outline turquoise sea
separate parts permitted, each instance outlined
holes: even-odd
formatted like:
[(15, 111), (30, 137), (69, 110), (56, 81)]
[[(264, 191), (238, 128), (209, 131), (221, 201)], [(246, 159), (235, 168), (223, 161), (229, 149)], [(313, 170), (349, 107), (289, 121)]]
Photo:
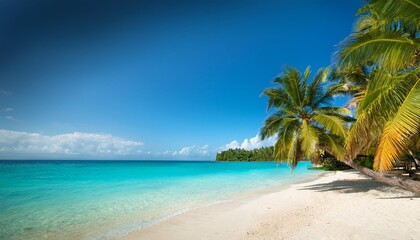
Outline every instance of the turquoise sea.
[(308, 170), (310, 162), (301, 162), (291, 176), (288, 166), (270, 162), (248, 162), (134, 161), (0, 161), (0, 239), (115, 239), (132, 231), (163, 220), (174, 215), (199, 207), (233, 199), (261, 191), (265, 191), (317, 176), (320, 172)]

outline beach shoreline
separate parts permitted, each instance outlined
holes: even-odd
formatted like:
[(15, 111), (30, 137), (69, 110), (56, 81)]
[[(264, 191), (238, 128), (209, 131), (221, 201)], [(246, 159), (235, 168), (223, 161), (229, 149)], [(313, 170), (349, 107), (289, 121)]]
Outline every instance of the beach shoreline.
[(386, 186), (365, 177), (353, 171), (346, 171), (322, 173), (314, 179), (293, 184), (291, 186), (253, 196), (220, 203), (199, 208), (174, 216), (166, 220), (142, 229), (132, 232), (121, 238), (125, 240), (142, 239), (258, 239), (415, 239), (420, 236), (420, 198), (409, 192), (393, 187)]

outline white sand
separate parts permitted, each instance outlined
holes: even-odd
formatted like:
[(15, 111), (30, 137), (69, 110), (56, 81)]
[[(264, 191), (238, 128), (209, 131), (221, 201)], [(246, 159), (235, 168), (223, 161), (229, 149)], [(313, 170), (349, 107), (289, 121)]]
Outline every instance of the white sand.
[(408, 192), (395, 188), (382, 185), (364, 177), (353, 171), (329, 173), (313, 181), (294, 185), (287, 189), (254, 198), (229, 202), (205, 207), (176, 216), (158, 224), (139, 230), (128, 235), (123, 239), (172, 240), (182, 240), (221, 239), (231, 240), (240, 239), (396, 239), (420, 239), (420, 198)]

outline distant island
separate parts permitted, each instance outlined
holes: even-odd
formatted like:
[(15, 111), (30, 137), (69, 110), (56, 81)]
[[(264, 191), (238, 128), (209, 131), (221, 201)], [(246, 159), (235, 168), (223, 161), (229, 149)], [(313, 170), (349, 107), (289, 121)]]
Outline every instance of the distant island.
[[(276, 161), (273, 156), (274, 154), (274, 145), (269, 147), (263, 147), (251, 150), (247, 150), (239, 148), (225, 150), (220, 152), (216, 154), (216, 161), (240, 161), (244, 162), (263, 161)], [(325, 170), (330, 171), (350, 169), (347, 165), (339, 161), (333, 156), (325, 152), (321, 157), (316, 163), (319, 166), (313, 169)], [(353, 160), (362, 166), (373, 170), (373, 155), (359, 155)], [(399, 163), (400, 167), (404, 165), (404, 162)]]
[(223, 151), (222, 151), (216, 155), (216, 161), (274, 161), (273, 155), (274, 153), (274, 148), (275, 147), (272, 146), (268, 147), (262, 147), (257, 149), (249, 150), (242, 149), (238, 148), (234, 149), (230, 149)]

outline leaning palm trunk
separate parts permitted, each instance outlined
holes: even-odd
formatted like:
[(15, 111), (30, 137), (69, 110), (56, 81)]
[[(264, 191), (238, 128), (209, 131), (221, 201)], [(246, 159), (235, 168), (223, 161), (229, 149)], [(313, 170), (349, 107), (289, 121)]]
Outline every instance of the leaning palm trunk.
[[(354, 161), (348, 157), (346, 157), (340, 161), (344, 163), (355, 170), (379, 182), (392, 186), (400, 187), (404, 189), (415, 193), (420, 194), (420, 181), (416, 181), (411, 179), (407, 179), (397, 176), (395, 176), (381, 172), (375, 171), (369, 168), (364, 167), (358, 164)], [(322, 147), (323, 150), (334, 156), (334, 155), (330, 148), (326, 147)]]
[(347, 158), (341, 161), (345, 163), (345, 164), (351, 167), (357, 171), (379, 182), (387, 184), (387, 185), (396, 186), (400, 187), (404, 189), (415, 193), (420, 194), (420, 181), (410, 180), (412, 179), (406, 179), (396, 176), (391, 176), (391, 175), (375, 171), (365, 167), (359, 165), (350, 159)]

